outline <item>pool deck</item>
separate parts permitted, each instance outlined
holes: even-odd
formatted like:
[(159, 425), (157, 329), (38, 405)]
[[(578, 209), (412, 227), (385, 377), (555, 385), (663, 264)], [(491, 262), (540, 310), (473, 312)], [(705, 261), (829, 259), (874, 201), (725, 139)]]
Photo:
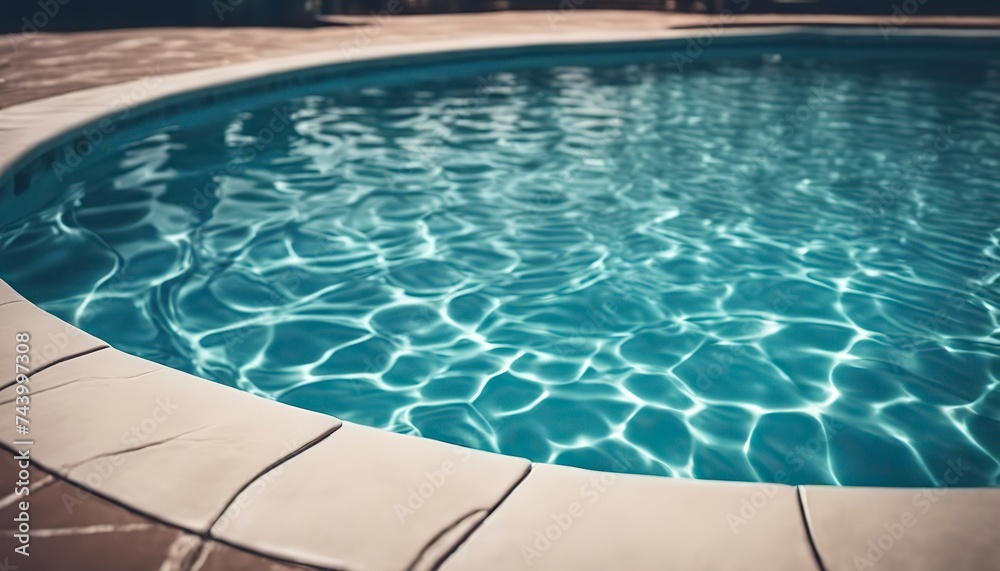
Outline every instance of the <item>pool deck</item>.
[[(547, 465), (368, 428), (263, 399), (128, 355), (42, 311), (0, 281), (0, 433), (2, 488), (0, 492), (0, 568), (51, 571), (65, 569), (207, 571), (266, 569), (405, 570), (585, 570), (742, 569), (846, 571), (860, 569), (978, 571), (1000, 568), (1000, 489), (954, 488), (928, 489), (834, 487), (722, 482), (604, 473)], [(679, 16), (648, 12), (576, 12), (375, 18), (357, 25), (304, 30), (190, 29), (136, 30), (9, 37), (3, 48), (0, 123), (0, 169), (5, 175), (48, 141), (126, 104), (138, 105), (195, 89), (325, 64), (424, 51), (560, 42), (698, 36), (708, 24), (716, 35), (719, 16)], [(998, 27), (1000, 19), (921, 19), (915, 16), (898, 24), (968, 28)], [(30, 501), (30, 559), (14, 553), (22, 501)], [(28, 332), (29, 378), (16, 381), (17, 334)], [(29, 435), (16, 433), (17, 392), (30, 392)], [(803, 18), (733, 17), (728, 24), (796, 26)], [(819, 20), (823, 25), (887, 25), (878, 18), (832, 17)], [(20, 474), (15, 454), (30, 448), (30, 474)], [(27, 475), (28, 497), (14, 492)]]
[(904, 22), (862, 16), (694, 15), (651, 12), (578, 10), (570, 12), (500, 12), (472, 15), (349, 17), (328, 17), (329, 21), (344, 24), (308, 29), (252, 28), (172, 28), (117, 30), (63, 34), (10, 34), (0, 44), (0, 108), (72, 91), (134, 80), (152, 75), (164, 75), (328, 50), (362, 54), (385, 46), (451, 39), (494, 37), (519, 38), (542, 35), (555, 39), (585, 35), (647, 33), (670, 29), (702, 28), (715, 29), (722, 25), (736, 26), (793, 25), (811, 24), (833, 26), (867, 25), (884, 28), (889, 37), (899, 28), (926, 26), (961, 28), (1000, 28), (1000, 17), (953, 18), (911, 16)]

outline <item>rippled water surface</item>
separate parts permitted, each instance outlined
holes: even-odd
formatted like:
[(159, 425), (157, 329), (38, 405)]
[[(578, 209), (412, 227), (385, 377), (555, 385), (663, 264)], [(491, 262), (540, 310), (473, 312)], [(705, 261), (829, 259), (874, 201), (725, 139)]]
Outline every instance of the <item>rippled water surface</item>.
[(671, 64), (547, 68), (393, 86), (330, 90), (272, 105), (227, 105), (186, 124), (160, 122), (140, 141), (101, 149), (59, 183), (41, 177), (34, 187), (58, 184), (70, 193), (65, 202), (0, 229), (0, 276), (40, 305), (128, 352), (287, 403), (361, 423), (542, 461), (608, 470), (734, 480), (887, 485), (996, 485), (1000, 453), (1000, 62), (882, 60), (874, 53), (836, 61), (768, 57), (729, 63), (695, 62), (679, 74)]

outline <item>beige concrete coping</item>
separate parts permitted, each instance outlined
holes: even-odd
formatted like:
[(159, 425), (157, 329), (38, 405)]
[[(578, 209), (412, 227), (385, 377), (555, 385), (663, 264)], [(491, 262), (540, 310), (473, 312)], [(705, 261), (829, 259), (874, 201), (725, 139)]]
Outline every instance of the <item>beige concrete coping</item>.
[(804, 507), (819, 555), (827, 571), (891, 570), (908, 571), (981, 571), (1000, 568), (1000, 490), (960, 488), (922, 489), (803, 486), (801, 490)]
[[(292, 408), (182, 373), (108, 348), (55, 365), (30, 376), (31, 399), (30, 418), (32, 449), (38, 463), (89, 489), (178, 526), (204, 533), (243, 487), (280, 460), (341, 426), (335, 418)], [(15, 434), (14, 385), (0, 392), (0, 441), (15, 449), (22, 438)], [(18, 325), (33, 332), (46, 314), (24, 302), (35, 314), (18, 316)]]
[[(0, 387), (4, 387), (13, 383), (18, 373), (33, 373), (69, 358), (91, 352), (108, 346), (104, 342), (59, 319), (37, 309), (0, 279), (0, 338), (8, 341), (0, 345), (0, 362), (5, 364), (0, 371)], [(25, 368), (16, 368), (15, 361), (17, 354), (16, 334), (25, 331), (26, 324), (30, 324), (28, 362)]]
[[(48, 358), (32, 355), (37, 372), (31, 374), (33, 460), (71, 483), (182, 531), (174, 539), (194, 536), (217, 547), (212, 538), (291, 562), (347, 570), (444, 569), (449, 571), (491, 569), (848, 569), (857, 565), (853, 558), (914, 495), (936, 491), (804, 487), (806, 526), (799, 491), (791, 487), (617, 475), (546, 465), (529, 466), (526, 461), (361, 427), (256, 397), (106, 348), (100, 341), (81, 333)], [(155, 90), (139, 81), (76, 92), (0, 110), (0, 179), (21, 161), (40, 155), (51, 141), (75, 136), (73, 130), (113, 112), (120, 96), (145, 87), (149, 101), (183, 97), (187, 92), (347, 61), (338, 50), (164, 77)], [(875, 569), (988, 569), (1000, 561), (994, 505), (1000, 502), (1000, 489), (951, 491), (876, 563)], [(573, 32), (553, 40), (547, 36), (503, 36), (502, 30), (456, 41), (426, 40), (362, 50), (354, 61), (421, 53), (558, 43), (627, 41), (693, 37), (699, 30), (622, 29)], [(3, 284), (0, 293), (0, 360), (13, 362), (11, 334), (26, 329), (36, 340), (71, 327), (17, 297)], [(14, 450), (12, 386), (0, 392), (0, 443)], [(767, 36), (804, 30), (790, 27), (718, 31), (722, 35)], [(811, 30), (820, 34), (878, 33), (869, 31)], [(15, 209), (28, 198), (0, 197)]]
[[(32, 466), (30, 494), (26, 496), (8, 496), (0, 499), (0, 553), (8, 570), (27, 571), (136, 571), (140, 570), (181, 571), (288, 571), (307, 569), (300, 566), (280, 563), (144, 517), (94, 495), (86, 490)], [(9, 555), (22, 543), (11, 535), (19, 528), (20, 500), (30, 500), (30, 521), (31, 527), (30, 558), (21, 561)], [(19, 470), (18, 460), (3, 453), (0, 457), (0, 475), (6, 476)]]
[[(233, 544), (253, 547), (265, 554), (333, 569), (430, 569), (491, 511), (528, 472), (529, 464), (526, 460), (477, 451), (426, 439), (395, 434), (347, 423), (332, 436), (282, 465), (239, 496), (211, 530), (213, 535)], [(320, 517), (288, 517), (288, 514), (316, 513)]]
[(797, 571), (817, 569), (793, 486), (668, 479), (637, 475), (605, 473), (552, 465), (535, 465), (527, 478), (443, 566), (441, 571), (535, 569), (539, 570), (616, 569), (626, 561), (629, 570), (698, 569), (759, 569)]
[(0, 279), (0, 306), (15, 301), (20, 301), (24, 299), (23, 297), (19, 295), (16, 291), (7, 284)]

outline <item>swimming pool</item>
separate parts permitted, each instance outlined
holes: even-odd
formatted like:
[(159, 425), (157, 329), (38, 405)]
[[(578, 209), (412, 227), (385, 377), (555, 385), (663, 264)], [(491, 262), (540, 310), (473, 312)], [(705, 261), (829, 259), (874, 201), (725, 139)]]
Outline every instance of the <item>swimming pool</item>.
[(287, 94), (134, 125), (119, 145), (104, 144), (80, 166), (34, 177), (25, 192), (63, 196), (60, 202), (0, 230), (0, 275), (31, 300), (128, 352), (278, 400), (365, 424), (546, 461), (607, 470), (719, 479), (882, 485), (993, 485), (998, 470), (997, 329), (998, 220), (996, 167), (1000, 140), (1000, 64), (987, 53), (958, 50), (742, 50), (699, 59), (677, 70), (673, 49), (608, 54), (602, 61), (567, 53), (532, 65), (463, 66), (434, 81), (413, 70), (360, 78), (349, 85), (303, 86)]

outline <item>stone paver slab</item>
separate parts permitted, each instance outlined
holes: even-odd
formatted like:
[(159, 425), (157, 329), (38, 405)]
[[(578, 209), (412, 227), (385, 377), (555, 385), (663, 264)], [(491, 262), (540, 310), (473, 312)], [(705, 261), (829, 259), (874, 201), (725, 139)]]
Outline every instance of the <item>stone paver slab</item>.
[[(32, 466), (30, 494), (0, 498), (0, 568), (21, 571), (51, 571), (69, 569), (76, 571), (134, 571), (146, 569), (154, 571), (302, 571), (310, 568), (271, 560), (213, 541), (204, 541), (199, 537), (139, 515)], [(24, 557), (13, 550), (21, 544), (14, 535), (21, 517), (21, 501), (28, 501), (28, 519), (30, 526), (29, 557)], [(8, 484), (7, 489), (14, 490), (14, 478), (20, 469), (12, 454), (3, 449), (0, 453), (0, 483)]]
[[(174, 524), (200, 532), (205, 531), (245, 485), (280, 460), (339, 426), (338, 419), (289, 407), (171, 369), (109, 348), (52, 366), (31, 378), (30, 434), (33, 460), (81, 485)], [(0, 392), (0, 440), (7, 444), (23, 436), (14, 434), (14, 386)]]
[(448, 553), (465, 534), (452, 533), (457, 528), (471, 532), (470, 522), (483, 518), (530, 469), (526, 460), (476, 451), (431, 440), (395, 434), (347, 423), (339, 431), (265, 475), (239, 497), (210, 532), (219, 539), (279, 558), (342, 570), (388, 571), (431, 566), (437, 561), (428, 561), (425, 555)]
[(531, 473), (441, 567), (442, 571), (508, 571), (516, 569), (598, 571), (627, 568), (631, 571), (750, 569), (804, 571), (817, 569), (799, 509), (795, 489), (787, 486), (698, 481), (595, 472), (560, 466), (540, 464), (533, 466)]
[(946, 569), (950, 571), (978, 571), (1000, 568), (1000, 489), (946, 489), (849, 488), (818, 486), (803, 486), (801, 491), (814, 542), (827, 571), (853, 571), (869, 569), (879, 571), (926, 571)]
[(15, 381), (15, 359), (19, 355), (17, 334), (28, 333), (28, 361), (25, 365), (29, 375), (60, 360), (108, 346), (104, 342), (49, 314), (25, 300), (6, 284), (0, 280), (0, 387)]

